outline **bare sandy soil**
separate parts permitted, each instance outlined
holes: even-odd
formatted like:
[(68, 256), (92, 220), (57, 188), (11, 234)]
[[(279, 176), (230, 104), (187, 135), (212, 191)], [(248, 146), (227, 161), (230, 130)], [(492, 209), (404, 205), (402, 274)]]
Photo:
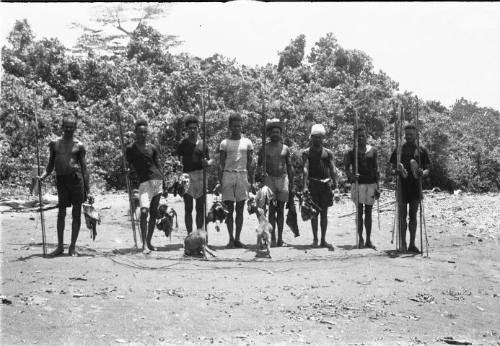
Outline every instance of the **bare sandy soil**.
[[(246, 214), (242, 238), (248, 249), (223, 249), (228, 239), (225, 227), (218, 233), (210, 225), (209, 242), (216, 250), (217, 257), (205, 260), (183, 257), (183, 239), (186, 234), (183, 218), (183, 206), (179, 197), (169, 199), (179, 215), (179, 229), (168, 240), (160, 230), (156, 232), (152, 242), (161, 249), (146, 256), (132, 251), (133, 239), (127, 217), (127, 198), (122, 193), (97, 196), (96, 203), (103, 218), (95, 242), (90, 239), (89, 232), (83, 225), (78, 243), (81, 256), (77, 258), (65, 256), (51, 259), (41, 257), (41, 235), (38, 213), (1, 213), (2, 273), (1, 344), (86, 345), (132, 344), (210, 344), (247, 345), (260, 344), (399, 345), (446, 345), (441, 339), (448, 337), (478, 345), (500, 345), (500, 224), (498, 217), (500, 198), (499, 194), (469, 195), (427, 194), (425, 201), (426, 218), (430, 245), (428, 258), (412, 254), (397, 255), (390, 241), (393, 218), (393, 205), (383, 207), (379, 231), (375, 212), (373, 238), (379, 250), (355, 249), (354, 216), (340, 217), (353, 211), (354, 207), (346, 198), (330, 209), (327, 239), (335, 245), (335, 251), (310, 247), (312, 236), (309, 223), (299, 221), (301, 236), (297, 238), (286, 228), (284, 241), (290, 246), (271, 249), (272, 259), (256, 257), (255, 238), (256, 217)], [(49, 250), (56, 246), (56, 210), (45, 212)], [(64, 243), (69, 243), (71, 218), (68, 217)]]

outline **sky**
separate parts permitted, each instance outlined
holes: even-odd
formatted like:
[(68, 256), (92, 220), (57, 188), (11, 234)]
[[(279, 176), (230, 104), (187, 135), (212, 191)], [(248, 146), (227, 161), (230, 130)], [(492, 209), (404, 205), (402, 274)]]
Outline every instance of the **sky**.
[[(178, 35), (183, 42), (174, 52), (184, 51), (203, 58), (218, 53), (247, 65), (277, 64), (279, 51), (286, 47), (292, 39), (301, 34), (306, 35), (306, 55), (320, 37), (332, 32), (342, 47), (349, 49), (360, 49), (371, 57), (376, 70), (382, 70), (400, 84), (400, 91), (410, 91), (427, 100), (438, 100), (448, 108), (461, 96), (482, 106), (500, 109), (500, 2), (387, 2), (329, 3), (291, 2), (267, 3), (251, 1), (236, 1), (227, 3), (172, 3), (168, 16), (151, 24), (162, 33)], [(7, 36), (17, 19), (27, 18), (38, 40), (43, 37), (56, 37), (68, 47), (73, 46), (81, 31), (68, 27), (72, 21), (99, 27), (91, 21), (95, 16), (95, 3), (0, 3), (0, 45), (5, 45)]]

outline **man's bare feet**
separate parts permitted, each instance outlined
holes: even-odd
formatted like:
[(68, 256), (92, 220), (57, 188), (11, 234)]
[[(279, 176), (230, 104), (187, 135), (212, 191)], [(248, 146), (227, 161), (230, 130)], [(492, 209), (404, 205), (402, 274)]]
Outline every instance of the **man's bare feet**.
[(246, 246), (238, 240), (235, 240), (234, 243), (234, 247), (239, 248), (246, 248)]
[(63, 254), (64, 250), (64, 248), (59, 246), (47, 256), (51, 257), (55, 257), (60, 256)]
[(333, 251), (334, 248), (333, 245), (325, 241), (323, 241), (320, 243), (320, 247), (325, 248), (327, 248)]
[(372, 241), (366, 241), (364, 246), (366, 247), (364, 248), (370, 248), (376, 250), (376, 247), (370, 242)]
[(151, 250), (146, 247), (143, 247), (142, 252), (144, 254), (150, 254), (151, 252)]
[(68, 255), (71, 256), (75, 257), (79, 256), (78, 252), (76, 251), (75, 246), (70, 246), (68, 250)]
[(407, 251), (410, 252), (420, 254), (420, 250), (414, 245), (409, 244), (411, 245), (409, 246)]

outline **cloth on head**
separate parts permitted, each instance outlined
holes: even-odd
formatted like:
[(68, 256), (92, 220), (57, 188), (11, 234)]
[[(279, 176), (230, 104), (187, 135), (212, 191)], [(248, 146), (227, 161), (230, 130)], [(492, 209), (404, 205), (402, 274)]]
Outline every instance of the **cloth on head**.
[(272, 118), (274, 119), (268, 119), (266, 122), (266, 132), (267, 132), (273, 128), (279, 128), (282, 132), (283, 130), (284, 124), (278, 119), (276, 118)]
[(311, 131), (311, 136), (314, 135), (326, 135), (326, 131), (325, 127), (321, 124), (316, 124), (312, 126)]

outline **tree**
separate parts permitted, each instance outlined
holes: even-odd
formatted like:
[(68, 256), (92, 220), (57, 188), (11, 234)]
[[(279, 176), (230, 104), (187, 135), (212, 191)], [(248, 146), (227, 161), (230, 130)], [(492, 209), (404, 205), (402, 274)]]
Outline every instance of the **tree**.
[[(76, 22), (72, 23), (72, 28), (82, 30), (82, 34), (79, 38), (76, 46), (73, 51), (76, 53), (87, 53), (91, 51), (98, 55), (105, 54), (110, 55), (123, 54), (128, 50), (128, 46), (130, 42), (144, 36), (144, 31), (149, 25), (147, 24), (157, 19), (164, 18), (168, 13), (170, 4), (160, 3), (120, 3), (112, 5), (108, 4), (97, 5), (95, 8), (96, 15), (94, 21), (96, 23), (94, 27), (90, 27)], [(177, 36), (173, 35), (162, 35), (161, 40), (157, 40), (167, 49), (180, 43)]]
[(305, 35), (301, 34), (293, 40), (291, 40), (290, 44), (282, 51), (278, 53), (280, 57), (278, 65), (278, 72), (281, 72), (285, 67), (296, 68), (300, 66), (304, 57), (304, 53), (306, 41), (305, 40)]

